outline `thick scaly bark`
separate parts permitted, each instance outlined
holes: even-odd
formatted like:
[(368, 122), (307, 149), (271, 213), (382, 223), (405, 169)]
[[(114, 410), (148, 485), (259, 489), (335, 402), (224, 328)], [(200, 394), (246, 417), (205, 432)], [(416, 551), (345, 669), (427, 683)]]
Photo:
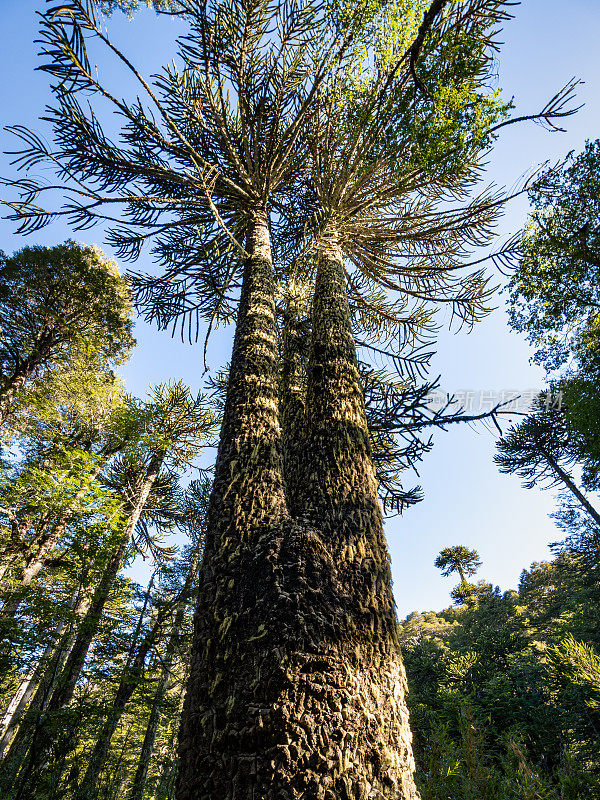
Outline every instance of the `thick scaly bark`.
[(246, 249), (250, 257), (246, 260), (213, 488), (207, 516), (205, 548), (199, 579), (199, 591), (190, 674), (179, 739), (180, 764), (176, 797), (180, 800), (190, 800), (251, 797), (250, 788), (236, 789), (242, 776), (248, 772), (248, 745), (243, 734), (256, 718), (251, 687), (261, 671), (256, 656), (260, 620), (254, 616), (260, 578), (253, 565), (259, 539), (264, 536), (286, 516), (278, 410), (278, 382), (273, 272), (267, 219), (259, 213), (249, 222)]
[[(301, 486), (291, 487), (303, 513), (297, 522), (284, 515), (280, 479), (272, 480), (278, 465), (269, 446), (276, 443), (274, 344), (270, 263), (252, 259), (247, 265), (231, 375), (246, 374), (245, 386), (264, 387), (262, 393), (229, 393), (228, 402), (235, 398), (238, 427), (226, 427), (222, 453), (236, 454), (225, 463), (222, 454), (217, 468), (217, 501), (209, 518), (209, 544), (202, 569), (191, 674), (180, 741), (181, 764), (176, 796), (178, 800), (337, 800), (380, 798), (411, 800), (417, 796), (412, 776), (414, 768), (404, 695), (406, 682), (398, 647), (389, 566), (369, 446), (340, 257), (321, 257), (313, 323), (314, 335), (310, 365)], [(268, 295), (269, 318), (262, 317), (261, 335), (251, 334), (252, 306), (264, 306)], [(249, 355), (262, 352), (269, 341), (269, 360), (239, 359), (242, 344)]]
[(273, 522), (286, 513), (281, 471), (281, 451), (277, 396), (278, 387), (273, 272), (268, 224), (264, 214), (257, 214), (249, 225), (246, 248), (251, 256), (244, 265), (243, 282), (233, 347), (226, 400), (215, 469), (215, 475), (206, 523), (205, 547), (202, 568), (203, 576), (214, 572), (213, 557), (218, 560), (227, 553), (227, 534), (247, 536), (250, 528)]
[[(330, 594), (324, 614), (327, 622), (321, 626), (321, 669), (316, 686), (307, 677), (306, 696), (312, 698), (310, 715), (313, 736), (323, 743), (321, 764), (331, 763), (330, 771), (323, 769), (315, 782), (332, 798), (390, 798), (406, 800), (418, 797), (413, 778), (414, 765), (405, 696), (406, 680), (397, 641), (397, 629), (388, 556), (369, 442), (363, 395), (358, 372), (341, 253), (333, 243), (319, 253), (313, 312), (313, 328), (306, 403), (305, 434), (300, 457), (301, 478), (293, 488), (297, 504), (313, 524), (332, 564), (332, 578), (324, 589)], [(327, 634), (327, 623), (336, 631), (333, 636)]]
[(89, 609), (83, 621), (52, 696), (45, 708), (45, 718), (43, 723), (39, 726), (31, 748), (29, 762), (25, 770), (16, 798), (18, 800), (31, 794), (33, 787), (39, 784), (40, 774), (46, 765), (51, 750), (59, 735), (56, 719), (60, 712), (68, 706), (72, 699), (92, 642), (97, 633), (108, 597), (121, 565), (123, 558), (164, 460), (165, 453), (161, 451), (154, 454), (148, 465), (144, 479), (134, 500), (130, 506), (125, 528), (96, 589)]

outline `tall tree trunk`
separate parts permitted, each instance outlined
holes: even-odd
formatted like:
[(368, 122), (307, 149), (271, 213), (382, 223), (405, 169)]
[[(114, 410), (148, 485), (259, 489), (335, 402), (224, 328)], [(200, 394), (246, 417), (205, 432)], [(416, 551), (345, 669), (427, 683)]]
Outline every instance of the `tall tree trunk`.
[(158, 635), (165, 616), (168, 612), (168, 606), (163, 606), (150, 628), (142, 640), (138, 648), (132, 652), (122, 672), (115, 697), (98, 735), (84, 778), (75, 796), (77, 800), (82, 800), (87, 797), (93, 797), (98, 779), (103, 769), (110, 750), (111, 741), (125, 710), (126, 706), (134, 692), (143, 680), (143, 671), (147, 656)]
[(541, 450), (548, 462), (557, 475), (576, 498), (588, 515), (593, 519), (596, 524), (600, 527), (600, 515), (584, 494), (577, 486), (571, 477), (552, 456), (551, 454), (544, 450)]
[(203, 576), (214, 573), (213, 557), (219, 561), (226, 557), (229, 547), (237, 548), (237, 542), (228, 544), (226, 535), (247, 536), (253, 527), (273, 522), (286, 514), (283, 489), (280, 432), (278, 416), (278, 385), (273, 271), (268, 223), (264, 214), (258, 214), (249, 224), (246, 248), (251, 255), (244, 265), (243, 281), (213, 485), (207, 514), (205, 548), (202, 566)]
[(57, 718), (62, 710), (68, 706), (72, 699), (92, 642), (98, 631), (106, 602), (119, 570), (122, 560), (144, 508), (165, 456), (165, 452), (157, 452), (151, 459), (136, 497), (130, 507), (126, 526), (111, 557), (95, 592), (89, 609), (83, 621), (52, 696), (45, 709), (44, 722), (38, 727), (30, 753), (29, 762), (26, 768), (15, 800), (28, 796), (39, 782), (40, 773), (46, 765), (50, 752), (60, 733), (57, 726)]
[(11, 515), (10, 523), (11, 525), (11, 535), (0, 556), (0, 582), (4, 580), (5, 575), (11, 570), (16, 568), (27, 549), (27, 544), (25, 538), (30, 526), (30, 521), (26, 519), (19, 520)]
[[(257, 585), (253, 562), (258, 540), (263, 536), (269, 539), (271, 530), (287, 516), (282, 475), (282, 460), (278, 408), (278, 378), (273, 269), (267, 218), (260, 212), (249, 223), (245, 247), (250, 256), (245, 263), (214, 482), (207, 514), (205, 548), (199, 579), (199, 591), (189, 679), (179, 739), (180, 760), (177, 795), (180, 800), (233, 798), (237, 773), (247, 771), (246, 743), (235, 740), (257, 715), (251, 707), (251, 685), (256, 682), (255, 639), (260, 620), (251, 618), (256, 599), (244, 597), (248, 588), (256, 593)], [(241, 799), (251, 796), (247, 792), (235, 795)]]
[(162, 669), (159, 683), (154, 696), (142, 746), (140, 752), (136, 771), (128, 800), (143, 800), (148, 773), (158, 729), (161, 720), (163, 704), (168, 691), (169, 673), (166, 663)]
[(199, 538), (181, 594), (181, 598), (172, 622), (171, 631), (162, 663), (161, 675), (152, 705), (134, 779), (128, 800), (142, 800), (147, 779), (148, 771), (156, 737), (161, 718), (164, 701), (168, 691), (172, 668), (177, 649), (177, 644), (180, 636), (186, 610), (190, 602), (190, 590), (196, 582), (197, 574), (200, 558), (202, 539)]
[[(60, 513), (53, 526), (38, 537), (35, 545), (24, 557), (24, 564), (18, 585), (5, 601), (0, 611), (0, 619), (7, 621), (15, 615), (26, 594), (27, 588), (37, 577), (45, 565), (54, 549), (63, 535), (70, 520), (75, 513), (79, 503), (101, 471), (104, 461), (99, 461), (94, 468), (84, 479), (80, 488), (66, 507)], [(0, 639), (3, 635), (0, 628)]]
[(170, 720), (169, 729), (168, 740), (164, 748), (165, 751), (159, 766), (159, 773), (153, 787), (149, 800), (156, 800), (159, 793), (162, 798), (166, 797), (170, 798), (174, 796), (174, 789), (176, 780), (177, 768), (177, 734), (185, 699), (185, 695), (181, 693), (174, 719)]
[(0, 787), (5, 790), (12, 788), (18, 771), (26, 756), (41, 714), (49, 700), (55, 687), (57, 678), (61, 673), (70, 652), (75, 642), (78, 630), (89, 609), (92, 597), (90, 592), (84, 591), (80, 584), (73, 612), (73, 620), (68, 629), (62, 636), (58, 645), (47, 662), (34, 688), (33, 695), (3, 759), (0, 771)]
[(24, 711), (36, 690), (45, 672), (48, 663), (57, 651), (59, 640), (67, 621), (63, 618), (58, 623), (47, 645), (34, 668), (23, 680), (12, 699), (0, 722), (0, 759), (3, 755), (15, 734)]
[(6, 421), (12, 405), (25, 383), (31, 376), (48, 355), (52, 348), (54, 337), (52, 333), (44, 329), (38, 337), (29, 355), (18, 362), (12, 373), (3, 377), (0, 381), (0, 427)]
[[(406, 680), (399, 652), (389, 565), (366, 426), (362, 391), (358, 377), (341, 257), (336, 249), (321, 254), (314, 303), (313, 329), (300, 486), (291, 486), (300, 519), (288, 519), (281, 498), (280, 482), (269, 480), (274, 462), (267, 457), (277, 424), (264, 425), (265, 413), (275, 407), (275, 394), (263, 393), (240, 408), (237, 428), (224, 429), (229, 436), (243, 437), (252, 445), (229, 461), (217, 494), (220, 502), (209, 519), (210, 544), (203, 563), (191, 673), (180, 738), (180, 769), (176, 794), (178, 800), (343, 800), (373, 797), (409, 800), (418, 797), (413, 780), (414, 765), (405, 699)], [(247, 265), (238, 328), (245, 324), (251, 294), (248, 274), (264, 274), (263, 288), (272, 298), (270, 263), (251, 259)], [(263, 361), (261, 374), (249, 373), (253, 386), (270, 386), (271, 366)], [(272, 317), (262, 335), (262, 352), (275, 353), (271, 346)], [(240, 369), (236, 346), (231, 369)], [(224, 452), (232, 452), (227, 440), (221, 443)], [(260, 352), (257, 338), (251, 352)], [(231, 506), (229, 492), (239, 499)]]
[(389, 561), (368, 434), (362, 386), (360, 382), (341, 253), (334, 241), (319, 252), (313, 311), (313, 326), (306, 405), (305, 434), (300, 457), (300, 480), (293, 489), (297, 504), (314, 524), (331, 567), (331, 575), (322, 588), (323, 622), (314, 616), (314, 638), (319, 640), (318, 653), (311, 658), (316, 673), (320, 662), (320, 679), (315, 686), (308, 675), (304, 687), (310, 725), (305, 745), (309, 751), (316, 746), (320, 752), (319, 764), (311, 770), (317, 796), (343, 798), (380, 797), (406, 800), (418, 797), (413, 778), (414, 764), (405, 698), (406, 680), (399, 649)]

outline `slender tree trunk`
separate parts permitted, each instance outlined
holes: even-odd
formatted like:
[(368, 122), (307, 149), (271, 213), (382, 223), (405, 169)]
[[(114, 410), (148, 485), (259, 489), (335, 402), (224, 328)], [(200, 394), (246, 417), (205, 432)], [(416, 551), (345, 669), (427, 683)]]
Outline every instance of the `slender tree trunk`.
[[(17, 730), (24, 711), (45, 674), (49, 663), (62, 649), (60, 642), (64, 630), (67, 624), (66, 618), (62, 618), (58, 623), (35, 667), (22, 682), (7, 709), (0, 723), (0, 759), (3, 756)], [(77, 601), (81, 594), (81, 586), (79, 586), (72, 595), (68, 608), (71, 612), (82, 605)]]
[(16, 568), (27, 549), (27, 544), (25, 541), (25, 537), (29, 528), (29, 519), (21, 520), (11, 519), (11, 536), (0, 556), (0, 582), (4, 580), (5, 575), (11, 570)]
[(114, 700), (107, 716), (103, 723), (94, 748), (83, 780), (76, 794), (76, 800), (82, 800), (87, 797), (94, 797), (97, 782), (106, 762), (110, 749), (111, 741), (125, 710), (126, 706), (134, 692), (143, 680), (143, 669), (147, 656), (159, 633), (167, 608), (164, 607), (141, 642), (133, 658), (129, 659), (122, 672), (121, 677)]
[(0, 427), (6, 421), (12, 405), (25, 383), (29, 379), (51, 350), (54, 336), (45, 329), (39, 336), (29, 355), (18, 363), (12, 374), (4, 376), (0, 382)]
[(129, 794), (129, 800), (143, 800), (149, 767), (162, 714), (163, 705), (168, 689), (169, 675), (166, 665), (162, 670), (159, 683), (153, 701), (145, 733), (131, 790)]
[(35, 367), (29, 365), (27, 359), (12, 375), (8, 376), (1, 382), (0, 389), (0, 426), (4, 424), (9, 414), (12, 404)]
[(168, 738), (168, 742), (165, 747), (166, 751), (159, 767), (159, 774), (154, 784), (150, 800), (156, 800), (157, 796), (160, 790), (162, 797), (173, 797), (177, 767), (177, 734), (185, 699), (183, 692), (178, 703), (178, 707), (173, 719), (170, 722), (170, 732)]
[(189, 594), (192, 586), (196, 581), (201, 549), (202, 540), (199, 539), (194, 555), (191, 561), (190, 566), (173, 621), (170, 634), (162, 664), (161, 677), (153, 701), (133, 783), (128, 800), (142, 800), (147, 779), (148, 771), (156, 737), (161, 718), (164, 701), (168, 691), (171, 678), (171, 672), (184, 619), (186, 609), (189, 604)]
[(286, 497), (290, 513), (294, 514), (299, 510), (294, 508), (294, 493), (289, 488), (296, 486), (299, 480), (298, 445), (301, 439), (304, 422), (305, 408), (307, 357), (307, 337), (306, 326), (301, 317), (301, 307), (297, 299), (292, 297), (288, 300), (284, 315), (284, 321), (282, 341), (282, 354), (280, 408), (283, 452), (284, 477), (286, 488)]
[(81, 620), (85, 618), (91, 602), (91, 593), (82, 590), (80, 585), (73, 611), (74, 620), (67, 631), (63, 634), (58, 644), (48, 660), (35, 685), (33, 695), (22, 719), (17, 729), (13, 734), (13, 739), (3, 759), (0, 774), (0, 786), (5, 790), (12, 788), (18, 771), (26, 756), (40, 716), (49, 700), (56, 683), (56, 679), (60, 675), (69, 654), (74, 644)]
[(600, 527), (600, 515), (586, 497), (580, 490), (570, 476), (549, 453), (543, 451), (544, 455), (547, 459), (549, 464), (566, 486), (576, 498), (589, 516), (593, 519), (596, 524)]
[(57, 651), (58, 647), (58, 642), (67, 621), (62, 618), (53, 632), (52, 636), (34, 669), (24, 678), (9, 705), (0, 723), (0, 759), (3, 755), (16, 732), (25, 708), (31, 699), (44, 674), (48, 662)]
[(131, 506), (126, 526), (112, 555), (96, 589), (89, 609), (83, 621), (52, 696), (45, 709), (45, 720), (38, 728), (31, 749), (29, 761), (15, 800), (28, 796), (38, 783), (40, 773), (46, 765), (50, 752), (60, 733), (57, 727), (57, 718), (62, 710), (68, 706), (72, 699), (92, 642), (98, 630), (106, 602), (119, 570), (122, 560), (159, 472), (165, 454), (161, 451), (152, 457), (137, 495)]
[(40, 537), (37, 546), (25, 556), (25, 562), (18, 585), (5, 601), (0, 612), (0, 619), (7, 620), (14, 616), (25, 597), (27, 588), (37, 577), (45, 565), (52, 552), (62, 537), (70, 520), (75, 512), (79, 503), (89, 489), (90, 485), (98, 476), (101, 470), (103, 462), (99, 462), (84, 480), (81, 487), (68, 505), (61, 512), (55, 523), (49, 531)]

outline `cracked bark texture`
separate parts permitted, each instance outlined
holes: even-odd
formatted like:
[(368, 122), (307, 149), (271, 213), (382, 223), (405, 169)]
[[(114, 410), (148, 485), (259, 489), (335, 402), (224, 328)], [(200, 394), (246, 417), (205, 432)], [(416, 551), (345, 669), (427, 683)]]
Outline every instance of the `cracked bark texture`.
[(304, 439), (300, 455), (302, 470), (297, 484), (288, 486), (302, 515), (290, 518), (284, 496), (280, 434), (277, 409), (277, 368), (272, 269), (266, 223), (259, 219), (250, 232), (246, 263), (215, 482), (208, 516), (207, 545), (201, 570), (190, 678), (180, 733), (180, 766), (176, 796), (178, 800), (364, 800), (368, 798), (418, 799), (412, 776), (414, 767), (404, 694), (406, 683), (397, 641), (389, 565), (370, 454), (343, 273), (338, 252), (320, 258), (315, 299)]

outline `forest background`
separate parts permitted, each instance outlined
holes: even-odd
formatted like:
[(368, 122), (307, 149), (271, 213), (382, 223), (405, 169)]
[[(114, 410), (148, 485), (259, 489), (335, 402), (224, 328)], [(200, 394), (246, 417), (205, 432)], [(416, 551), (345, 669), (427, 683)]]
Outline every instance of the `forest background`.
[[(554, 510), (553, 493), (536, 489), (524, 492), (517, 476), (499, 475), (493, 460), (496, 431), (462, 425), (435, 433), (435, 447), (419, 467), (419, 476), (406, 473), (406, 485), (421, 484), (426, 500), (386, 523), (399, 618), (412, 611), (445, 607), (450, 586), (433, 564), (437, 552), (456, 541), (479, 550), (484, 566), (481, 575), (504, 588), (515, 587), (522, 569), (549, 556), (548, 545), (562, 536), (548, 515)], [(514, 95), (517, 114), (532, 113), (573, 75), (585, 82), (578, 89), (578, 102), (586, 105), (565, 123), (566, 132), (551, 134), (532, 123), (506, 128), (495, 147), (486, 178), (500, 186), (519, 187), (533, 166), (562, 159), (570, 150), (581, 151), (587, 137), (593, 139), (600, 128), (600, 64), (597, 51), (597, 35), (600, 28), (600, 4), (595, 0), (571, 0), (567, 6), (559, 0), (526, 0), (506, 25), (497, 66), (499, 84), (506, 100)], [(496, 309), (469, 335), (464, 331), (441, 331), (430, 375), (441, 374), (441, 389), (450, 393), (470, 391), (475, 411), (482, 393), (527, 392), (543, 386), (543, 370), (528, 363), (532, 352), (523, 337), (509, 330), (504, 306), (506, 296), (498, 294), (495, 301)], [(36, 122), (50, 98), (47, 77), (37, 71), (37, 0), (2, 0), (2, 44), (0, 60), (6, 78), (0, 86), (2, 124), (17, 123), (40, 129)], [(202, 346), (191, 346), (138, 320), (134, 331), (139, 345), (122, 372), (128, 390), (143, 397), (149, 383), (181, 378), (195, 392), (203, 386)], [(108, 21), (113, 39), (123, 46), (148, 75), (173, 57), (178, 21), (157, 17), (152, 10), (140, 10), (133, 21), (118, 13)], [(15, 235), (13, 225), (0, 220), (1, 249), (9, 253), (31, 243), (52, 245), (73, 235), (59, 221), (29, 239)], [(498, 244), (522, 226), (528, 209), (526, 196), (512, 200), (498, 229)], [(228, 360), (231, 347), (231, 329), (217, 331), (209, 343), (208, 360), (212, 375)], [(76, 241), (102, 244), (101, 230), (76, 232)], [(131, 569), (132, 576), (143, 584), (151, 566), (138, 560)], [(143, 251), (135, 270), (153, 271), (151, 259)], [(115, 63), (98, 62), (109, 81), (119, 68)], [(7, 133), (0, 132), (0, 150), (14, 146)], [(209, 464), (214, 455), (208, 452), (202, 461)], [(447, 323), (440, 312), (439, 321)]]

